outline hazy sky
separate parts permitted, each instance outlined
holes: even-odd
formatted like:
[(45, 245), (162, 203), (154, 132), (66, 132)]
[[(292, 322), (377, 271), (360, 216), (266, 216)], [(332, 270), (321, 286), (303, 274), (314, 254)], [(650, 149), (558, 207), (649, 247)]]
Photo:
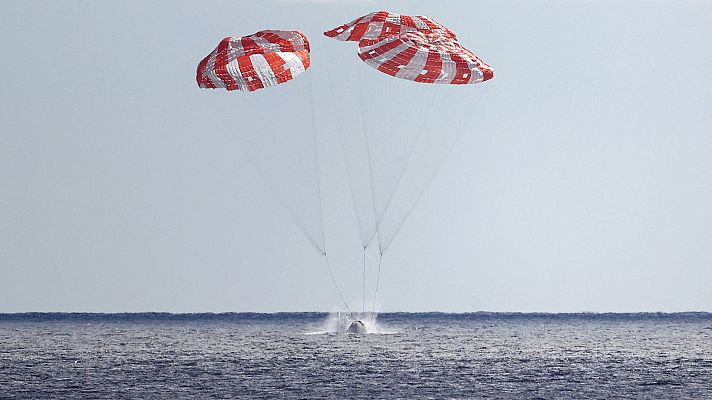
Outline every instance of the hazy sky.
[[(37, 311), (278, 311), (335, 309), (340, 304), (323, 261), (249, 162), (235, 137), (214, 117), (194, 79), (196, 65), (224, 36), (249, 34), (265, 28), (299, 29), (308, 35), (314, 52), (313, 67), (300, 82), (323, 90), (328, 41), (320, 32), (377, 9), (432, 16), (452, 28), (463, 42), (496, 68), (476, 115), (383, 258), (379, 309), (394, 311), (712, 311), (712, 2), (646, 1), (349, 2), (325, 1), (161, 1), (27, 1), (1, 1), (0, 178), (0, 312)], [(347, 301), (356, 306), (361, 292), (361, 250), (339, 140), (324, 128), (318, 137), (326, 246)], [(227, 117), (248, 131), (263, 126), (246, 112)], [(378, 253), (372, 246), (367, 254), (371, 278)], [(290, 167), (287, 160), (272, 165), (274, 172)], [(317, 89), (315, 105), (329, 103)], [(403, 101), (402, 114), (416, 112)]]

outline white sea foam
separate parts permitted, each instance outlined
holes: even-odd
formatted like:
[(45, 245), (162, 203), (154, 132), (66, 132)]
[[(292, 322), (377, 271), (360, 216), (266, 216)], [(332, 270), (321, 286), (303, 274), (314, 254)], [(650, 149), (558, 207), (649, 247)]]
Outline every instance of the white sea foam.
[(308, 332), (305, 334), (346, 334), (348, 329), (354, 321), (360, 321), (364, 324), (367, 334), (394, 334), (399, 333), (395, 330), (390, 330), (378, 323), (378, 313), (374, 312), (357, 313), (357, 312), (339, 312), (331, 312), (322, 324), (321, 329), (313, 332)]

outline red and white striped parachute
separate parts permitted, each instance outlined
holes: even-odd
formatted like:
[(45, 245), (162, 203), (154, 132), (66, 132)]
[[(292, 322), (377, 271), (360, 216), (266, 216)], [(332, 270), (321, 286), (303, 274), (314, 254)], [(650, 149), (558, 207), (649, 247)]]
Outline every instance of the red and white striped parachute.
[(309, 44), (305, 35), (297, 31), (264, 30), (251, 35), (240, 37), (225, 37), (212, 52), (198, 64), (196, 79), (200, 88), (224, 88), (230, 91), (234, 90), (253, 91), (286, 82), (294, 78), (306, 70), (310, 66)]
[(371, 67), (391, 76), (423, 83), (452, 84), (473, 84), (491, 79), (494, 75), (494, 70), (471, 51), (460, 44), (455, 34), (446, 27), (427, 17), (421, 16), (414, 17), (379, 11), (359, 18), (350, 23), (325, 32), (325, 35), (339, 40), (358, 41), (358, 56)]
[(366, 39), (360, 41), (358, 51), (359, 57), (370, 66), (382, 72), (395, 77), (425, 83), (452, 84), (470, 84), (484, 81), (493, 78), (493, 69), (486, 64), (468, 49), (462, 46), (456, 41), (436, 33), (408, 32), (408, 33), (370, 40)]

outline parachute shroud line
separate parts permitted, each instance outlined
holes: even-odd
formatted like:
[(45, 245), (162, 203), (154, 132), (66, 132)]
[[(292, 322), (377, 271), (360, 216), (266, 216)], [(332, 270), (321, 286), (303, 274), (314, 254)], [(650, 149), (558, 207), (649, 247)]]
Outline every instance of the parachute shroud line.
[(380, 280), (381, 269), (382, 263), (383, 253), (379, 253), (378, 271), (377, 275), (376, 286), (374, 293), (372, 304), (371, 322), (373, 320), (375, 313), (376, 304), (377, 296), (379, 288)]
[(249, 152), (237, 133), (218, 107), (215, 104), (211, 103), (214, 111), (218, 116), (227, 130), (234, 139), (243, 144), (240, 148), (241, 152), (250, 165), (260, 178), (260, 179), (282, 208), (287, 213), (290, 218), (300, 230), (319, 254), (325, 255), (325, 248), (318, 244), (316, 240), (288, 205), (285, 199), (279, 193), (279, 192), (273, 185), (257, 162)]
[[(378, 241), (379, 251), (381, 251), (381, 238), (379, 226), (378, 214), (376, 208), (375, 189), (374, 185), (372, 160), (370, 147), (367, 130), (365, 126), (365, 121), (363, 115), (363, 102), (361, 85), (357, 84), (360, 112), (359, 113), (362, 126), (362, 130), (365, 143), (368, 168), (368, 172), (370, 185), (371, 197), (374, 219), (375, 228), (374, 235), (377, 235)], [(358, 70), (358, 75), (360, 79), (360, 70)], [(373, 238), (372, 237), (366, 245), (367, 246)]]
[(325, 259), (331, 278), (334, 285), (340, 298), (340, 299), (348, 312), (351, 313), (351, 310), (344, 298), (344, 297), (340, 289), (336, 279), (329, 261), (328, 256), (325, 252), (323, 255)]
[(342, 302), (348, 311), (351, 312), (349, 306), (345, 300), (334, 274), (331, 266), (329, 262), (326, 250), (325, 231), (325, 227), (323, 213), (323, 204), (319, 163), (316, 123), (315, 120), (314, 101), (313, 81), (310, 75), (309, 80), (309, 88), (311, 101), (310, 106), (312, 122), (312, 133), (315, 158), (315, 164), (317, 176), (317, 184), (319, 195), (319, 205), (322, 228), (322, 238), (324, 241), (324, 249), (323, 254), (333, 283)]
[(363, 250), (363, 274), (362, 295), (362, 312), (365, 313), (365, 309), (366, 289), (366, 248), (364, 245)]
[[(426, 183), (419, 192), (415, 200), (407, 212), (405, 218), (401, 219), (401, 220), (392, 236), (385, 246), (384, 251), (387, 249), (398, 234), (405, 223), (416, 207), (438, 173), (442, 167), (444, 162), (452, 152), (458, 142), (464, 133), (464, 129), (474, 117), (474, 113), (470, 113), (463, 121), (459, 129), (455, 129), (456, 137), (448, 147), (443, 157), (441, 162), (439, 162), (428, 178)], [(481, 96), (477, 98), (472, 108), (473, 110), (477, 108), (482, 99), (485, 95), (488, 89), (486, 86), (482, 91), (483, 92)]]

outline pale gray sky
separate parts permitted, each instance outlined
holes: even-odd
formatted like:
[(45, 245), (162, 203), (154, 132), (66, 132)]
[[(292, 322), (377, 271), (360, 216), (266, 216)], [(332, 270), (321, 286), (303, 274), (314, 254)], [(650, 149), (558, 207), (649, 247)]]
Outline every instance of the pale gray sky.
[[(462, 43), (481, 55), (496, 71), (466, 131), (384, 256), (378, 309), (390, 311), (671, 311), (712, 310), (712, 28), (712, 2), (634, 1), (369, 2), (301, 1), (149, 1), (7, 1), (0, 3), (0, 75), (4, 77), (0, 94), (0, 312), (35, 311), (259, 311), (332, 310), (340, 304), (322, 260), (241, 151), (239, 142), (206, 104), (215, 100), (195, 85), (195, 66), (224, 36), (249, 34), (266, 28), (302, 30), (311, 39), (314, 66), (293, 86), (313, 84), (316, 108), (323, 114), (319, 139), (326, 245), (347, 299), (353, 307), (361, 300), (361, 250), (339, 140), (326, 125), (340, 123), (328, 107), (326, 69), (335, 54), (323, 51), (333, 45), (321, 32), (376, 9), (431, 16), (456, 31)], [(245, 131), (258, 130), (264, 125), (240, 110), (227, 117)], [(374, 269), (378, 251), (369, 248), (369, 278)], [(287, 168), (292, 161), (271, 163), (274, 172)], [(402, 115), (416, 114), (414, 108), (403, 102)], [(450, 132), (458, 123), (450, 120), (442, 129)]]

